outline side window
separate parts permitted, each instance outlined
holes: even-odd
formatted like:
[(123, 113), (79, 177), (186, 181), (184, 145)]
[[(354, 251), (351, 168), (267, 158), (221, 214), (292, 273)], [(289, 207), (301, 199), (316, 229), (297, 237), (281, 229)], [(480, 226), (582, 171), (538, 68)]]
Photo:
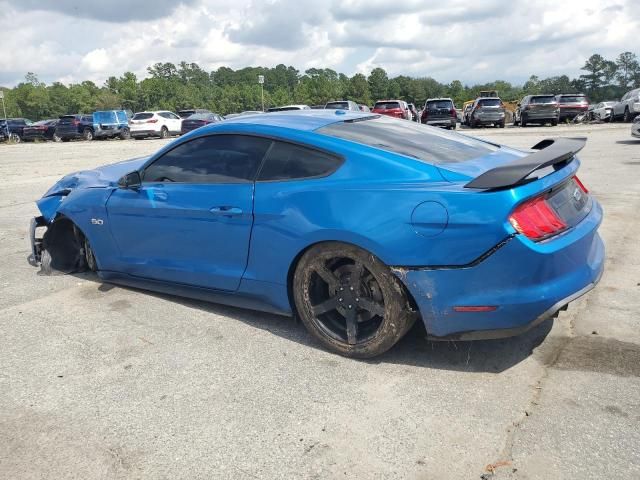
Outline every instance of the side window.
[(176, 120), (180, 119), (180, 117), (173, 113), (168, 112), (168, 118)]
[(267, 139), (257, 137), (238, 135), (214, 135), (198, 138), (179, 145), (166, 153), (145, 169), (143, 182), (156, 182), (205, 183), (241, 183), (253, 180), (261, 161), (272, 142)]
[(341, 164), (342, 160), (338, 157), (312, 149), (284, 142), (275, 142), (268, 154), (258, 178), (259, 181), (269, 181), (301, 179), (328, 175), (336, 170)]
[(119, 124), (120, 123), (128, 123), (128, 119), (126, 113), (123, 111), (119, 111), (116, 113)]

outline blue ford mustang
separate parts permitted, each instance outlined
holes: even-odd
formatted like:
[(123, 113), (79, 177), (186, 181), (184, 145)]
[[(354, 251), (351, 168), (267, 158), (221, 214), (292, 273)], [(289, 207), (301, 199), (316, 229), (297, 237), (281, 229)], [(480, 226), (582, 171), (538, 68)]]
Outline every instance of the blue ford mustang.
[(426, 126), (382, 116), (340, 111), (285, 112), (241, 117), (198, 129), (171, 143), (153, 155), (65, 176), (37, 202), (42, 215), (31, 220), (32, 264), (63, 271), (94, 270), (104, 281), (288, 315), (297, 314), (312, 334), (329, 349), (351, 357), (373, 357), (392, 347), (419, 317), (430, 337), (436, 339), (484, 339), (515, 335), (552, 316), (596, 284), (603, 270), (604, 246), (597, 232), (603, 210), (575, 175), (580, 165), (575, 155), (584, 145), (584, 139), (546, 139), (525, 152)]

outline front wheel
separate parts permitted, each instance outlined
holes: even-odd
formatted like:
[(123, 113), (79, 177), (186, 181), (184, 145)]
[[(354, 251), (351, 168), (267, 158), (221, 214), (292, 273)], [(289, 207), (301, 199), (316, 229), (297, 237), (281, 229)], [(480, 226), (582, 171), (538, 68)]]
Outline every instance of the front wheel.
[(628, 107), (626, 107), (623, 116), (623, 120), (626, 124), (627, 123), (631, 121), (631, 116)]
[(416, 316), (412, 310), (403, 286), (386, 265), (372, 255), (354, 246), (335, 242), (327, 242), (313, 247), (304, 254), (297, 265), (293, 281), (293, 293), (297, 312), (308, 331), (327, 348), (342, 355), (357, 358), (369, 358), (382, 354), (394, 345), (409, 329), (414, 323)]
[(55, 142), (61, 142), (62, 140), (58, 135), (54, 134), (52, 137), (52, 140)]
[(128, 128), (124, 128), (121, 132), (119, 136), (120, 139), (122, 140), (126, 140), (130, 138), (130, 131)]
[(527, 123), (527, 117), (523, 114), (520, 119), (520, 126), (522, 127), (526, 127)]
[(21, 138), (18, 134), (12, 133), (10, 133), (8, 138), (9, 142), (9, 143), (13, 143), (16, 144), (21, 142)]

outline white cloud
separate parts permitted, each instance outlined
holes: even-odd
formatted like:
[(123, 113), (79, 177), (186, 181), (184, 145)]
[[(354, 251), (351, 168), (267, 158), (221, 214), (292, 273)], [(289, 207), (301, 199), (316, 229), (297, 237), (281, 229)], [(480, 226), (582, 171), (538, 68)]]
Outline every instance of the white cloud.
[(634, 51), (640, 24), (640, 3), (636, 0), (541, 0), (534, 3), (517, 0), (489, 0), (473, 3), (466, 0), (449, 0), (430, 5), (422, 0), (207, 0), (162, 1), (152, 10), (145, 1), (111, 14), (94, 2), (74, 10), (63, 2), (49, 5), (45, 2), (0, 0), (0, 29), (3, 33), (3, 51), (0, 70), (0, 83), (10, 85), (19, 82), (27, 72), (35, 72), (45, 81), (63, 80), (76, 82), (88, 79), (100, 84), (109, 76), (131, 71), (143, 77), (147, 67), (156, 62), (193, 62), (210, 71), (224, 65), (234, 68), (259, 65), (272, 66), (283, 63), (303, 70), (310, 67), (328, 67), (350, 75), (357, 72), (368, 73), (372, 67), (382, 66), (391, 75), (431, 76), (443, 82), (459, 79), (466, 83), (503, 79), (522, 83), (531, 73), (541, 77), (562, 74), (577, 76), (588, 55), (598, 53), (612, 59), (624, 50)]

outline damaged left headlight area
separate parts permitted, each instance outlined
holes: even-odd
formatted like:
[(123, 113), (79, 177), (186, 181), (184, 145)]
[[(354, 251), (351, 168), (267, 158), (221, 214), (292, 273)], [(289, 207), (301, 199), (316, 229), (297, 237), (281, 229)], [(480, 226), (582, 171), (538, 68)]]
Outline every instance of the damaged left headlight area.
[(55, 272), (64, 273), (73, 273), (83, 271), (87, 269), (95, 270), (95, 261), (89, 261), (88, 256), (93, 260), (93, 254), (88, 249), (88, 243), (84, 235), (70, 219), (60, 215), (49, 224), (43, 216), (31, 218), (29, 232), (31, 247), (31, 253), (28, 258), (29, 264), (36, 267), (40, 266), (42, 274), (51, 274)]

